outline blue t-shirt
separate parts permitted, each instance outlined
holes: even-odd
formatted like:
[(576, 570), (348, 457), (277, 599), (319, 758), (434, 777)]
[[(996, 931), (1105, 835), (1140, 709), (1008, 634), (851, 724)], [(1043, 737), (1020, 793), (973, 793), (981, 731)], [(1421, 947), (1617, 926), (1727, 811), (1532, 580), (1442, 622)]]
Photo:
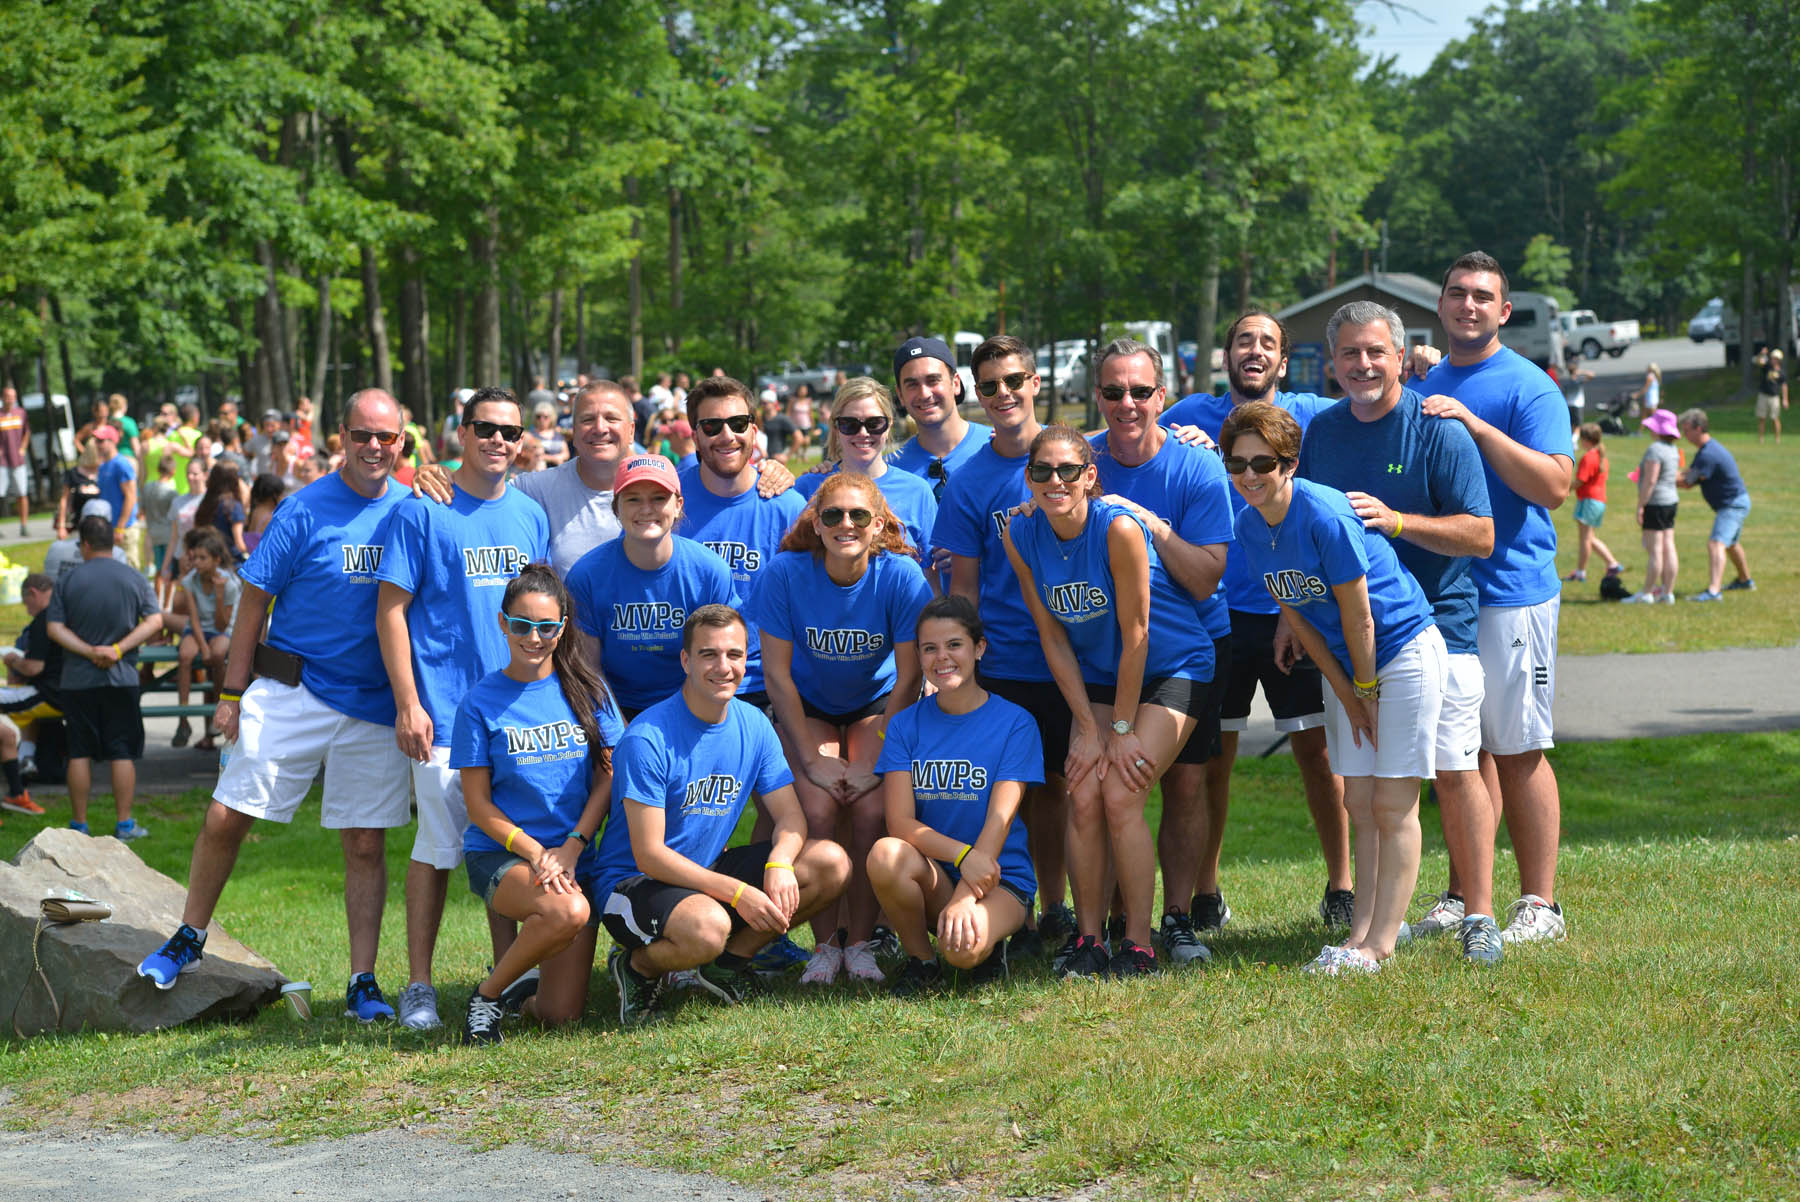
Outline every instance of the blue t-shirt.
[(716, 603), (737, 606), (738, 599), (726, 561), (692, 539), (676, 536), (670, 560), (654, 571), (641, 570), (629, 561), (621, 538), (592, 549), (570, 569), (566, 580), (581, 629), (600, 643), (600, 666), (620, 706), (631, 711), (641, 710), (678, 692), (685, 679), (679, 659), (687, 614), (702, 605)]
[[(755, 486), (734, 497), (720, 497), (707, 490), (698, 465), (680, 473), (685, 512), (679, 534), (698, 541), (723, 559), (731, 572), (736, 594), (741, 599), (751, 596), (755, 581), (777, 551), (782, 538), (792, 528), (807, 503), (794, 488), (768, 499), (760, 496)], [(740, 693), (754, 693), (764, 688), (760, 640), (753, 626), (749, 632), (747, 666)]]
[(128, 513), (124, 507), (123, 484), (128, 481), (136, 482), (137, 472), (132, 460), (122, 452), (100, 465), (97, 478), (102, 498), (108, 502), (113, 515), (113, 524), (117, 527), (127, 527), (137, 523), (137, 508), (135, 503)]
[(847, 714), (864, 707), (892, 689), (897, 675), (894, 646), (915, 641), (918, 615), (932, 596), (921, 567), (908, 556), (891, 553), (872, 554), (862, 578), (848, 586), (837, 584), (827, 573), (823, 557), (807, 551), (778, 552), (759, 579), (756, 590), (746, 607), (747, 618), (765, 634), (793, 644), (791, 678), (802, 698), (828, 714)]
[[(941, 461), (921, 446), (916, 436), (903, 445), (888, 461), (891, 468), (896, 468), (925, 480), (932, 490), (935, 501), (941, 506), (945, 490), (958, 469), (968, 462), (987, 445), (991, 438), (991, 430), (983, 425), (971, 423), (963, 438)], [(941, 467), (934, 475), (932, 463), (941, 463)]]
[(1296, 477), (1289, 509), (1273, 533), (1259, 512), (1247, 506), (1237, 517), (1237, 534), (1249, 568), (1262, 579), (1271, 595), (1296, 608), (1322, 635), (1346, 673), (1353, 672), (1334, 587), (1365, 576), (1375, 630), (1376, 668), (1384, 666), (1432, 621), (1430, 607), (1418, 582), (1403, 568), (1385, 536), (1364, 527), (1342, 492)]
[[(1377, 497), (1397, 512), (1437, 516), (1464, 514), (1491, 516), (1481, 456), (1463, 423), (1430, 418), (1421, 413), (1421, 395), (1404, 387), (1394, 408), (1375, 422), (1358, 421), (1346, 399), (1315, 418), (1299, 458), (1298, 475), (1344, 492), (1361, 491)], [(1398, 559), (1420, 583), (1450, 653), (1477, 654), (1477, 591), (1470, 573), (1471, 558), (1447, 556), (1428, 550), (1402, 537), (1391, 541)]]
[(395, 724), (395, 705), (376, 636), (375, 617), (383, 550), (381, 532), (389, 515), (410, 493), (390, 480), (381, 496), (365, 499), (333, 472), (282, 501), (240, 573), (241, 580), (275, 596), (267, 637), (269, 645), (303, 659), (302, 682), (321, 702), (339, 713), (384, 726)]
[[(903, 526), (906, 540), (918, 553), (922, 562), (930, 563), (930, 540), (938, 509), (932, 488), (922, 477), (891, 467), (874, 480), (885, 501)], [(810, 501), (828, 477), (840, 469), (835, 465), (830, 472), (804, 474), (796, 480), (795, 489)]]
[[(1164, 444), (1147, 462), (1130, 468), (1120, 463), (1108, 452), (1108, 435), (1103, 432), (1092, 440), (1102, 490), (1133, 501), (1172, 523), (1175, 534), (1190, 544), (1228, 546), (1233, 539), (1234, 521), (1231, 498), (1234, 494), (1218, 454), (1165, 437)], [(1232, 633), (1222, 578), (1213, 592), (1197, 602), (1197, 612), (1209, 636), (1217, 640)]]
[(1734, 458), (1717, 439), (1710, 439), (1695, 452), (1687, 477), (1698, 482), (1702, 497), (1712, 509), (1717, 510), (1741, 504), (1748, 500), (1748, 492)]
[[(942, 711), (935, 696), (925, 698), (897, 714), (888, 725), (875, 770), (878, 774), (908, 772), (912, 780), (915, 814), (922, 824), (949, 838), (973, 844), (986, 823), (993, 786), (999, 781), (1016, 781), (1028, 786), (1043, 783), (1041, 739), (1034, 719), (1024, 709), (992, 693), (984, 703), (968, 714), (954, 715)], [(1023, 819), (1015, 812), (998, 859), (1002, 879), (1030, 898), (1037, 890)], [(940, 867), (956, 881), (961, 878), (954, 866), (940, 861)]]
[[(1464, 404), (1474, 415), (1530, 450), (1572, 459), (1568, 414), (1559, 386), (1541, 369), (1504, 345), (1496, 353), (1476, 364), (1456, 368), (1447, 357), (1431, 370), (1417, 387), (1422, 396), (1449, 395)], [(1489, 558), (1473, 561), (1471, 568), (1482, 606), (1529, 606), (1561, 595), (1555, 559), (1558, 540), (1548, 510), (1517, 495), (1483, 459), (1495, 525), (1495, 550)]]
[(609, 816), (597, 850), (593, 893), (604, 900), (622, 881), (642, 874), (631, 846), (625, 800), (664, 810), (665, 846), (703, 867), (709, 867), (724, 849), (752, 792), (765, 796), (794, 782), (773, 726), (757, 708), (733, 699), (723, 721), (715, 725), (699, 720), (679, 692), (644, 711), (629, 727), (612, 754), (613, 781)]
[[(1168, 429), (1177, 426), (1198, 426), (1216, 441), (1231, 410), (1242, 402), (1230, 394), (1195, 393), (1167, 408), (1158, 423)], [(1279, 611), (1260, 579), (1251, 573), (1235, 547), (1229, 547), (1221, 583), (1229, 610), (1257, 614), (1274, 614)], [(1270, 400), (1295, 418), (1304, 436), (1314, 415), (1333, 405), (1334, 401), (1316, 394), (1275, 392)], [(1230, 498), (1234, 525), (1236, 517), (1247, 505), (1233, 487)]]
[(486, 502), (455, 486), (448, 506), (420, 497), (408, 498), (394, 509), (381, 535), (384, 549), (376, 577), (413, 595), (406, 614), (415, 682), (421, 702), (433, 723), (433, 746), (449, 746), (457, 711), (466, 691), (489, 672), (498, 671), (509, 662), (510, 650), (497, 620), (506, 586), (526, 566), (549, 559), (549, 531), (544, 509), (511, 486)]
[(975, 558), (979, 565), (978, 610), (985, 629), (987, 651), (979, 664), (982, 676), (1015, 681), (1051, 681), (1051, 676), (1038, 636), (1001, 538), (1009, 510), (1030, 498), (1025, 472), (1026, 457), (1007, 458), (989, 441), (948, 482), (932, 537), (933, 543), (955, 555)]
[(1127, 516), (1145, 542), (1149, 563), (1149, 627), (1144, 682), (1170, 677), (1210, 682), (1214, 666), (1213, 644), (1201, 634), (1195, 599), (1169, 576), (1144, 526), (1125, 509), (1102, 500), (1092, 500), (1084, 530), (1066, 543), (1058, 537), (1041, 509), (1011, 522), (1010, 533), (1022, 560), (1031, 571), (1039, 599), (1064, 628), (1087, 684), (1114, 685), (1122, 649), (1108, 531), (1114, 518)]
[[(542, 845), (560, 846), (583, 814), (593, 783), (591, 766), (597, 756), (563, 694), (557, 675), (539, 681), (519, 682), (496, 670), (482, 678), (466, 693), (456, 715), (450, 747), (450, 768), (483, 767), (490, 769), (491, 800), (504, 815)], [(609, 697), (593, 715), (603, 747), (617, 747), (625, 726)], [(500, 851), (503, 847), (472, 822), (464, 831), (463, 848), (469, 853)], [(581, 861), (592, 861), (593, 847), (584, 850)], [(577, 877), (586, 875), (578, 865)]]

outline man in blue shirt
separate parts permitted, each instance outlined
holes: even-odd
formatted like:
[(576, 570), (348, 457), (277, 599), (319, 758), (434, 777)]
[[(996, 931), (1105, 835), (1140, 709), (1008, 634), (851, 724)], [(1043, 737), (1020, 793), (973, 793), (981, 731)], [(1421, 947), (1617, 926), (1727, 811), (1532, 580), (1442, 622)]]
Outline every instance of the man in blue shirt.
[[(740, 1001), (750, 989), (749, 961), (765, 944), (837, 901), (849, 879), (850, 861), (838, 843), (806, 837), (806, 824), (776, 732), (760, 711), (736, 698), (747, 660), (747, 627), (735, 609), (711, 603), (695, 609), (685, 621), (681, 659), (685, 680), (679, 692), (640, 713), (614, 751), (612, 805), (587, 886), (616, 945), (608, 966), (620, 993), (620, 1023), (634, 1026), (655, 1016), (665, 974), (699, 968), (700, 986), (726, 1002)], [(759, 793), (774, 819), (773, 838), (726, 850), (750, 793)]]
[[(1348, 820), (1342, 801), (1342, 780), (1332, 772), (1327, 747), (1322, 681), (1319, 669), (1297, 651), (1278, 655), (1279, 610), (1262, 581), (1248, 571), (1236, 546), (1228, 543), (1223, 583), (1231, 633), (1220, 667), (1221, 699), (1219, 750), (1205, 764), (1204, 824), (1198, 835), (1197, 866), (1191, 914), (1197, 930), (1218, 930), (1231, 917), (1218, 880), (1223, 831), (1228, 811), (1230, 777), (1259, 683), (1278, 729), (1287, 736), (1325, 862), (1327, 882), (1318, 913), (1329, 926), (1350, 926), (1354, 902)], [(1226, 334), (1224, 357), (1230, 388), (1225, 396), (1197, 392), (1165, 410), (1158, 423), (1166, 428), (1195, 427), (1215, 441), (1229, 413), (1239, 404), (1267, 400), (1292, 414), (1304, 433), (1313, 417), (1333, 402), (1314, 394), (1281, 392), (1278, 387), (1287, 370), (1289, 339), (1285, 326), (1271, 314), (1252, 308), (1235, 321)], [(1246, 505), (1235, 489), (1230, 491), (1233, 519)]]
[(957, 469), (987, 443), (987, 431), (966, 421), (958, 407), (965, 399), (953, 354), (941, 339), (917, 337), (906, 340), (895, 352), (893, 363), (898, 401), (915, 423), (916, 432), (891, 459), (892, 466), (926, 479), (932, 487), (934, 498), (941, 502), (947, 483)]
[[(1552, 716), (1560, 587), (1555, 561), (1556, 537), (1549, 510), (1562, 504), (1571, 489), (1572, 453), (1561, 390), (1543, 371), (1499, 342), (1498, 330), (1511, 314), (1508, 280), (1496, 259), (1478, 250), (1460, 257), (1446, 272), (1437, 312), (1448, 339), (1448, 357), (1425, 375), (1423, 413), (1465, 425), (1484, 460), (1495, 529), (1495, 551), (1470, 567), (1478, 595), (1477, 635), (1484, 676), (1482, 772), (1495, 813), (1505, 819), (1517, 858), (1522, 896), (1509, 907), (1506, 942), (1562, 939), (1567, 929), (1553, 890), (1560, 837), (1560, 800), (1554, 770), (1543, 753), (1554, 745)], [(1426, 925), (1459, 920), (1467, 911), (1453, 864), (1450, 888), (1426, 916)]]
[(1479, 772), (1482, 677), (1477, 638), (1477, 595), (1470, 573), (1471, 557), (1486, 557), (1493, 549), (1493, 522), (1480, 455), (1462, 425), (1425, 417), (1420, 395), (1401, 384), (1406, 335), (1402, 318), (1378, 302), (1358, 301), (1343, 306), (1327, 321), (1326, 339), (1336, 374), (1347, 398), (1313, 418), (1299, 458), (1298, 475), (1343, 491), (1365, 526), (1390, 538), (1401, 562), (1420, 583), (1448, 650), (1449, 672), (1435, 740), (1436, 790), (1446, 843), (1467, 903), (1460, 934), (1464, 956), (1475, 963), (1498, 963), (1502, 945), (1492, 906), (1494, 815)]
[[(520, 405), (508, 389), (492, 386), (479, 389), (463, 406), (461, 430), (464, 456), (452, 478), (452, 498), (446, 506), (423, 498), (406, 498), (389, 517), (383, 531), (376, 622), (383, 659), (396, 703), (396, 740), (411, 766), (418, 827), (406, 877), (409, 983), (400, 1000), (399, 1021), (417, 1030), (440, 1026), (430, 972), (450, 873), (463, 859), (463, 833), (468, 824), (458, 771), (450, 767), (450, 747), (456, 713), (467, 690), (487, 674), (505, 667), (511, 654), (497, 620), (506, 585), (528, 564), (549, 561), (549, 528), (543, 509), (522, 493), (507, 486), (507, 473), (519, 453), (525, 433)], [(496, 961), (510, 944), (514, 924), (488, 911)]]
[[(369, 388), (350, 397), (340, 433), (346, 452), (344, 466), (283, 501), (241, 574), (243, 587), (213, 726), (226, 738), (228, 755), (193, 851), (182, 927), (136, 970), (162, 989), (173, 988), (181, 971), (201, 957), (210, 921), (244, 839), (256, 818), (290, 822), (323, 766), (322, 824), (340, 831), (346, 863), (346, 906), (352, 970), (345, 1013), (366, 1022), (395, 1016), (373, 977), (387, 884), (384, 831), (409, 821), (411, 773), (395, 739), (393, 695), (386, 676), (375, 668), (381, 654), (374, 622), (382, 547), (377, 537), (390, 511), (407, 493), (389, 480), (404, 437), (399, 406), (388, 393)], [(269, 615), (267, 643), (259, 647), (265, 615)]]
[(1707, 590), (1688, 599), (1701, 602), (1722, 600), (1723, 566), (1728, 555), (1738, 576), (1724, 591), (1753, 590), (1755, 586), (1739, 538), (1751, 507), (1751, 499), (1733, 456), (1709, 432), (1709, 418), (1703, 409), (1691, 408), (1680, 415), (1677, 425), (1682, 435), (1698, 449), (1692, 463), (1676, 482), (1679, 488), (1699, 487), (1703, 498), (1716, 514), (1708, 542), (1709, 582)]
[(119, 453), (120, 431), (113, 425), (101, 425), (94, 430), (94, 437), (101, 459), (98, 476), (102, 496), (111, 506), (115, 524), (115, 542), (124, 552), (127, 564), (139, 570), (143, 568), (142, 541), (142, 524), (137, 502), (139, 489), (135, 464), (131, 458)]

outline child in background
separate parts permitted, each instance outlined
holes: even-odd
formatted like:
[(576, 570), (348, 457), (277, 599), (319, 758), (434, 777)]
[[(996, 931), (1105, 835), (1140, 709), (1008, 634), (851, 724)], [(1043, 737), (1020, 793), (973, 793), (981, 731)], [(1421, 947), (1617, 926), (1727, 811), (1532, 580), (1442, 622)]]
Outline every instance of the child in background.
[(174, 473), (175, 465), (174, 456), (159, 455), (154, 477), (142, 485), (141, 498), (144, 521), (151, 540), (153, 560), (153, 573), (159, 605), (166, 609), (173, 605), (173, 582), (166, 580), (163, 571), (165, 558), (169, 550), (169, 534), (173, 505), (179, 494)]
[(249, 511), (245, 520), (243, 537), (246, 548), (250, 551), (254, 551), (281, 501), (287, 493), (286, 483), (281, 476), (273, 473), (264, 473), (256, 477), (251, 489)]
[[(178, 704), (187, 706), (196, 659), (204, 663), (214, 688), (223, 679), (224, 665), (242, 585), (233, 568), (233, 561), (219, 531), (202, 525), (184, 535), (182, 550), (189, 570), (182, 577), (174, 608), (187, 619), (178, 650)], [(182, 716), (172, 741), (173, 747), (184, 747), (192, 733), (188, 719)], [(216, 749), (210, 728), (194, 749), (207, 752)]]
[(1622, 573), (1622, 565), (1596, 534), (1606, 508), (1606, 495), (1609, 464), (1599, 424), (1590, 422), (1579, 426), (1578, 439), (1581, 454), (1576, 472), (1576, 503), (1573, 516), (1578, 530), (1578, 551), (1576, 568), (1565, 579), (1583, 583), (1587, 578), (1586, 567), (1591, 553), (1598, 552), (1608, 564), (1607, 575)]

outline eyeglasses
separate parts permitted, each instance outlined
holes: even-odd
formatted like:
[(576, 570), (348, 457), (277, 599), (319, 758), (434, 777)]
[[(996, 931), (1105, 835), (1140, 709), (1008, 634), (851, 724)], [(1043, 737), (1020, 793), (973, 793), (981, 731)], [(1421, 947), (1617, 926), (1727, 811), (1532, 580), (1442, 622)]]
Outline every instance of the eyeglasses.
[(1018, 393), (1032, 374), (1022, 371), (1007, 374), (1001, 377), (978, 382), (976, 388), (981, 396), (991, 398), (997, 394), (1000, 384), (1004, 384), (1009, 393)]
[(749, 414), (739, 414), (728, 417), (711, 417), (699, 419), (697, 424), (701, 433), (708, 437), (715, 437), (724, 429), (729, 428), (733, 434), (742, 434), (753, 424), (753, 420)]
[(565, 625), (566, 619), (537, 621), (502, 613), (502, 621), (509, 635), (523, 639), (535, 631), (545, 641), (558, 637)]
[(863, 508), (846, 508), (834, 506), (820, 510), (819, 519), (826, 528), (834, 528), (842, 524), (847, 518), (856, 529), (869, 528), (874, 516), (871, 511)]
[(1288, 458), (1271, 455), (1258, 455), (1248, 458), (1237, 456), (1225, 456), (1222, 464), (1229, 475), (1242, 475), (1247, 468), (1254, 470), (1257, 474), (1266, 475), (1273, 473), (1282, 465), (1289, 462)]
[(348, 431), (351, 442), (358, 445), (367, 444), (372, 440), (384, 447), (392, 445), (400, 440), (402, 434), (392, 431), (375, 431), (360, 429), (352, 429)]
[(1027, 467), (1026, 471), (1029, 480), (1035, 483), (1047, 483), (1053, 474), (1064, 483), (1074, 483), (1084, 472), (1088, 465), (1077, 462), (1054, 464), (1039, 462), (1032, 462)]
[(524, 427), (520, 425), (503, 424), (482, 420), (474, 420), (469, 423), (469, 427), (478, 440), (485, 440), (499, 434), (506, 442), (513, 443), (521, 440), (525, 431)]
[(934, 459), (927, 465), (926, 474), (934, 482), (933, 487), (934, 499), (941, 500), (944, 489), (947, 483), (949, 472), (943, 461), (938, 459)]
[(1101, 397), (1110, 403), (1117, 403), (1123, 400), (1128, 391), (1132, 399), (1141, 403), (1149, 400), (1162, 387), (1146, 385), (1133, 386), (1129, 388), (1114, 385), (1100, 387)]
[(883, 414), (860, 419), (855, 417), (841, 416), (834, 418), (833, 424), (838, 433), (845, 436), (854, 436), (861, 431), (865, 431), (872, 436), (879, 436), (885, 433), (890, 425), (890, 419)]

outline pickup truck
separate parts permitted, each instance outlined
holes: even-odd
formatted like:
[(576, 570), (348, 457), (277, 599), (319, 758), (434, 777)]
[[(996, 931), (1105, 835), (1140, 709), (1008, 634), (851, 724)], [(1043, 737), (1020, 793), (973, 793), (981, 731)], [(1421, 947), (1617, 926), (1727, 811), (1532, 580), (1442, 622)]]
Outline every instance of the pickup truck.
[(1602, 351), (1615, 358), (1621, 357), (1629, 346), (1641, 338), (1639, 324), (1636, 320), (1602, 322), (1593, 310), (1574, 310), (1559, 316), (1566, 346), (1579, 348), (1585, 359), (1596, 360)]

